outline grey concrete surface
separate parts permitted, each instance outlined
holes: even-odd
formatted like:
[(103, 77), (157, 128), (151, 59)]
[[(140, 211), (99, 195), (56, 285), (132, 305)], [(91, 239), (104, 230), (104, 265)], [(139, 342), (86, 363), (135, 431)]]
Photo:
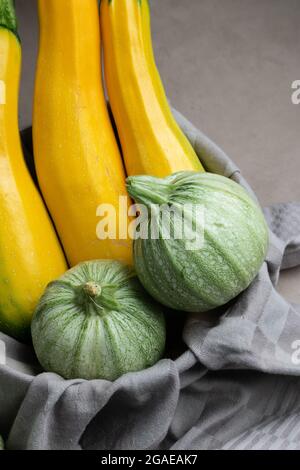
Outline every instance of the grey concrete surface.
[[(220, 145), (238, 164), (264, 205), (283, 201), (300, 200), (300, 105), (293, 105), (291, 99), (291, 83), (300, 77), (300, 0), (150, 0), (152, 11), (152, 26), (157, 62), (171, 102), (176, 107)], [(20, 107), (21, 125), (28, 125), (31, 121), (31, 108), (37, 40), (37, 21), (34, 0), (16, 0), (24, 52), (23, 73)], [(279, 290), (293, 302), (300, 302), (300, 269), (285, 272), (281, 277)]]

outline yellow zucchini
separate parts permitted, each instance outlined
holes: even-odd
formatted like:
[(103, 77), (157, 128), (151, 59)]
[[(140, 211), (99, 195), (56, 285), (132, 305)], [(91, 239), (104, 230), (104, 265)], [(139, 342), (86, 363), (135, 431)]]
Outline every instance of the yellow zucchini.
[(97, 208), (102, 204), (110, 204), (120, 216), (119, 196), (127, 196), (123, 164), (107, 110), (102, 81), (99, 15), (97, 0), (39, 0), (40, 36), (40, 44), (36, 78), (33, 127), (35, 160), (38, 178), (44, 197), (57, 229), (71, 267), (82, 261), (98, 259), (113, 259), (132, 263), (132, 243), (130, 239), (119, 235), (120, 231), (125, 232), (127, 221), (125, 217), (119, 222), (115, 239), (100, 239), (96, 232), (97, 224)]
[(155, 62), (152, 44), (149, 5), (147, 0), (102, 0), (100, 14), (104, 48), (104, 55), (105, 75), (109, 98), (120, 138), (126, 167), (128, 175), (144, 174), (160, 177), (164, 177), (176, 172), (186, 170), (205, 171), (192, 147), (178, 126), (172, 114)]
[(63, 274), (67, 268), (63, 253), (45, 207), (28, 171), (23, 157), (18, 127), (18, 97), (21, 60), (21, 47), (17, 34), (15, 14), (12, 0), (0, 0), (0, 160), (0, 331), (22, 340), (28, 340), (30, 332), (30, 325), (33, 312), (47, 284)]

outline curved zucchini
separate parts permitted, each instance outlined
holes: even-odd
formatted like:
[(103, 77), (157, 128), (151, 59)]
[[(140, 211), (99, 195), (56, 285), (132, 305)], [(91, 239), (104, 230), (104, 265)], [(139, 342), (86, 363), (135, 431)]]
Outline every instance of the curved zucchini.
[(67, 268), (63, 253), (45, 207), (28, 171), (23, 157), (18, 127), (18, 97), (21, 60), (21, 47), (17, 34), (15, 13), (12, 0), (0, 0), (0, 184), (0, 331), (22, 340), (28, 340), (30, 333), (30, 325), (33, 312), (47, 284), (63, 274)]
[[(102, 204), (109, 204), (116, 212), (119, 222), (119, 196), (127, 196), (123, 164), (108, 113), (102, 84), (99, 16), (97, 0), (39, 0), (40, 36), (40, 44), (36, 78), (33, 128), (35, 160), (39, 183), (71, 266), (83, 261), (98, 259), (113, 259), (132, 263), (132, 242), (125, 234), (126, 216), (118, 224), (115, 239), (100, 239), (97, 235), (97, 208)], [(120, 230), (125, 233), (124, 240), (119, 234)]]
[(144, 174), (160, 177), (164, 177), (176, 172), (185, 170), (204, 171), (203, 167), (189, 142), (180, 129), (173, 116), (156, 66), (152, 47), (149, 4), (147, 0), (101, 0), (101, 26), (103, 37), (106, 81), (109, 97), (120, 138), (128, 175)]

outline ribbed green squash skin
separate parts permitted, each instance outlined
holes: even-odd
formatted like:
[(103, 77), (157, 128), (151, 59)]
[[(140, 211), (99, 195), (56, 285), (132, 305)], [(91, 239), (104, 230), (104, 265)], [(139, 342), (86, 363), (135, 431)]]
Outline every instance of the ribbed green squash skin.
[[(142, 370), (155, 364), (163, 355), (165, 346), (165, 320), (161, 308), (146, 293), (131, 269), (120, 263), (113, 261), (91, 261), (79, 265), (69, 271), (57, 281), (50, 284), (41, 299), (32, 322), (32, 338), (37, 357), (45, 370), (56, 373), (67, 379), (81, 378), (89, 380), (94, 379), (104, 379), (112, 381), (129, 372)], [(92, 296), (85, 286), (94, 286), (100, 291)]]
[[(229, 179), (215, 174), (205, 173), (182, 172), (162, 180), (150, 177), (140, 176), (128, 178), (128, 191), (135, 200), (149, 207), (156, 203), (165, 203), (180, 207), (184, 204), (197, 205), (204, 207), (204, 244), (202, 248), (192, 251), (186, 251), (186, 239), (164, 239), (164, 227), (157, 214), (149, 215), (148, 230), (150, 232), (150, 222), (159, 226), (159, 239), (136, 239), (134, 246), (134, 256), (135, 268), (140, 280), (148, 292), (162, 304), (177, 310), (189, 312), (204, 312), (225, 304), (235, 297), (248, 287), (257, 274), (265, 258), (269, 244), (268, 229), (261, 209), (241, 186)], [(187, 233), (192, 232), (193, 217), (192, 212), (185, 226)], [(179, 223), (175, 215), (173, 222), (174, 227)]]

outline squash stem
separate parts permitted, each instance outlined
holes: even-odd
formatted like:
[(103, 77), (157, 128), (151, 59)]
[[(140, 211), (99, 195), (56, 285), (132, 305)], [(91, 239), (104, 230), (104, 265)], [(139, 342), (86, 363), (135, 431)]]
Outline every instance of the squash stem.
[(119, 306), (117, 301), (114, 296), (115, 286), (107, 285), (102, 286), (96, 282), (92, 281), (88, 281), (82, 286), (82, 290), (84, 294), (86, 299), (89, 299), (92, 303), (95, 308), (96, 306), (98, 310), (106, 309), (111, 310), (118, 310)]
[(20, 39), (18, 33), (17, 21), (16, 16), (14, 1), (15, 0), (0, 0), (0, 27), (4, 28), (10, 31), (16, 36), (19, 41)]
[(102, 288), (97, 283), (93, 282), (87, 282), (83, 287), (84, 292), (90, 297), (95, 298), (101, 295), (102, 291)]
[(171, 187), (169, 183), (162, 179), (152, 177), (144, 176), (134, 176), (127, 178), (127, 189), (129, 194), (136, 202), (144, 204), (148, 207), (149, 206), (154, 204), (158, 204), (160, 205), (168, 203), (171, 192)]

